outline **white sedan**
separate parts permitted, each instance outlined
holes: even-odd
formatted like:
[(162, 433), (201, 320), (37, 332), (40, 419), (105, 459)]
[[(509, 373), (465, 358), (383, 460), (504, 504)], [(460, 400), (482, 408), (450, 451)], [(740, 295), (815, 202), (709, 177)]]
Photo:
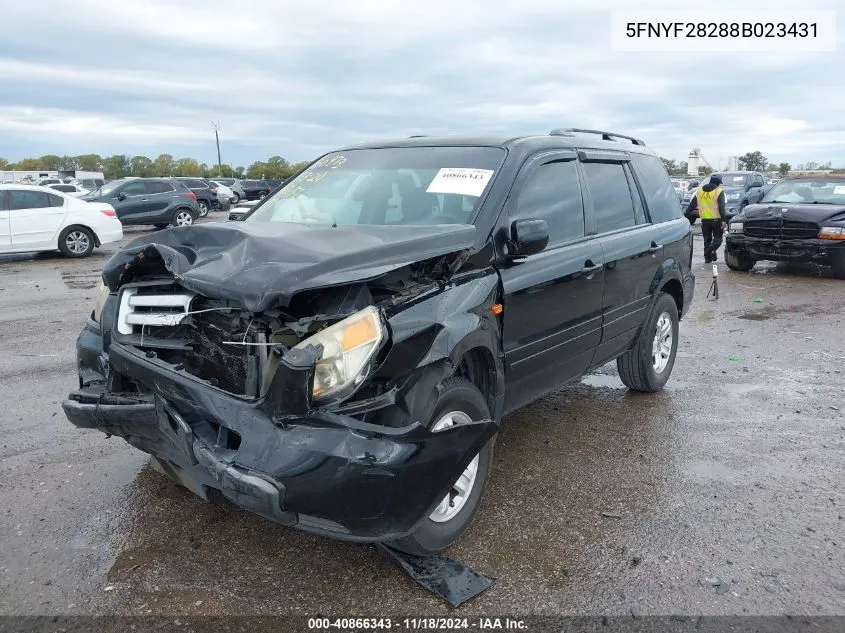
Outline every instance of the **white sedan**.
[(225, 200), (223, 199), (228, 200), (231, 204), (235, 204), (235, 199), (236, 197), (232, 189), (225, 185), (217, 181), (212, 180), (211, 182), (215, 184), (217, 188), (217, 195), (218, 199), (221, 203)]
[(66, 193), (74, 197), (81, 197), (90, 192), (89, 190), (76, 184), (62, 183), (58, 184), (53, 184), (47, 185), (49, 188)]
[(123, 236), (122, 226), (113, 207), (108, 204), (96, 202), (90, 203), (47, 187), (16, 184), (0, 184), (0, 253), (11, 253), (59, 250), (68, 257), (85, 257), (102, 244), (120, 241)]

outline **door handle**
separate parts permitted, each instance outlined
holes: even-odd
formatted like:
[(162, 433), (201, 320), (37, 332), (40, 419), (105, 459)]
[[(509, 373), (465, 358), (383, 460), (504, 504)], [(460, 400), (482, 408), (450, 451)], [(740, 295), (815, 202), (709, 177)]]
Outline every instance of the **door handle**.
[(597, 271), (603, 267), (603, 264), (596, 264), (591, 260), (586, 260), (582, 269), (582, 272), (589, 275)]
[(652, 253), (658, 251), (661, 247), (662, 249), (662, 245), (658, 245), (656, 242), (652, 241), (650, 246), (648, 250), (648, 252)]

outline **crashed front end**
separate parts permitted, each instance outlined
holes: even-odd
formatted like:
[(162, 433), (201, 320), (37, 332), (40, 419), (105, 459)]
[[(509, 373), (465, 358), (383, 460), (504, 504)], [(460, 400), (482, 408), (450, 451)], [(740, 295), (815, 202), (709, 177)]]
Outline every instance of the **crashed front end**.
[[(409, 281), (408, 269), (380, 276), (379, 284), (357, 283), (299, 293), (288, 306), (252, 312), (232, 299), (213, 298), (186, 288), (163, 266), (138, 266), (140, 259), (154, 260), (157, 254), (154, 247), (139, 251), (126, 282), (104, 295), (77, 341), (80, 388), (62, 403), (71, 423), (115, 435), (154, 457), (154, 466), (204, 499), (214, 489), (236, 504), (282, 524), (347, 540), (380, 541), (402, 537), (433, 510), (478, 451), (498, 430), (491, 419), (431, 433), (425, 426), (426, 403), (432, 400), (437, 385), (452, 369), (447, 354), (438, 360), (434, 349), (443, 338), (443, 328), (426, 303), (451, 311), (448, 296), (466, 296), (466, 290), (430, 281)], [(494, 280), (471, 281), (480, 302), (493, 302)]]

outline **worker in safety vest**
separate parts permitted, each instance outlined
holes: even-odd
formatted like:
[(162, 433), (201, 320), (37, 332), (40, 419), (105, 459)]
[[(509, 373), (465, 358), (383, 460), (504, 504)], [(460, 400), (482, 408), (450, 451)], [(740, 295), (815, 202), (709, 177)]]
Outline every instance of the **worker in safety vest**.
[(717, 258), (717, 250), (722, 244), (725, 226), (727, 220), (725, 205), (726, 196), (721, 186), (722, 182), (720, 176), (714, 174), (710, 176), (709, 182), (700, 187), (690, 201), (685, 214), (692, 224), (696, 215), (702, 220), (702, 233), (704, 240), (704, 257), (706, 263), (716, 262)]

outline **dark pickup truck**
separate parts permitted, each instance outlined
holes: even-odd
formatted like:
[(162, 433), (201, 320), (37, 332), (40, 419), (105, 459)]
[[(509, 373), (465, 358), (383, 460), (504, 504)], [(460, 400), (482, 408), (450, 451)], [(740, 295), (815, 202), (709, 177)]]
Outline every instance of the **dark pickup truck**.
[(758, 261), (766, 260), (816, 264), (830, 266), (835, 277), (845, 279), (845, 176), (823, 175), (787, 179), (775, 184), (759, 203), (749, 205), (731, 219), (726, 240), (725, 260), (730, 269), (740, 271), (750, 271)]
[(321, 157), (237, 222), (202, 224), (141, 237), (117, 252), (105, 265), (100, 296), (77, 343), (79, 386), (62, 404), (72, 424), (118, 436), (153, 456), (157, 469), (204, 498), (214, 489), (235, 503), (280, 523), (341, 539), (388, 542), (413, 554), (446, 548), (468, 527), (482, 500), (492, 463), (493, 443), (504, 415), (615, 359), (622, 381), (634, 391), (658, 391), (670, 377), (678, 345), (678, 323), (693, 299), (692, 235), (662, 161), (639, 140), (606, 132), (564, 129), (546, 135), (515, 138), (414, 138), (349, 147)]

